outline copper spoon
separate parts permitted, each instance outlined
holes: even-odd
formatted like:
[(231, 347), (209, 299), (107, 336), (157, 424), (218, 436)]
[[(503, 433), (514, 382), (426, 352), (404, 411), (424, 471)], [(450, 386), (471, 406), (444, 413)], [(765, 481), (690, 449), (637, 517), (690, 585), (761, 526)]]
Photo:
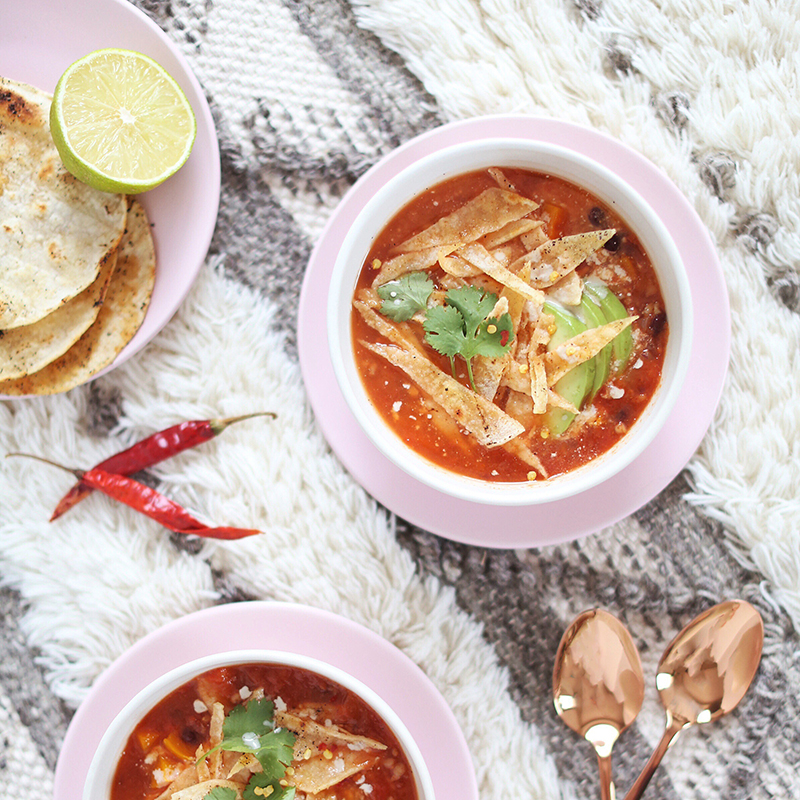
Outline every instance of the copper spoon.
[(615, 792), (612, 776), (611, 753), (617, 738), (632, 722), (641, 709), (644, 695), (644, 681), (640, 656), (628, 630), (615, 616), (599, 608), (581, 613), (569, 626), (562, 637), (556, 656), (553, 677), (553, 693), (556, 712), (568, 726), (589, 741), (597, 753), (602, 800), (613, 800)]
[(760, 662), (764, 633), (763, 622), (758, 612), (747, 601), (733, 600), (716, 605), (693, 620), (677, 635), (666, 649), (659, 663), (656, 685), (666, 712), (666, 727), (660, 742), (624, 800), (639, 800), (668, 748), (680, 732), (691, 725), (711, 722), (733, 710), (744, 696), (752, 682)]

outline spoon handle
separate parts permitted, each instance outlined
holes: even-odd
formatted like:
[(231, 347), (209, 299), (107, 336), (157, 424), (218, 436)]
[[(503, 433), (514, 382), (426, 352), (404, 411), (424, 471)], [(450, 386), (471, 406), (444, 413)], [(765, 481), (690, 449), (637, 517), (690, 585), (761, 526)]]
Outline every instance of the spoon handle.
[(629, 791), (623, 800), (639, 800), (649, 783), (656, 769), (659, 765), (668, 748), (682, 729), (683, 725), (673, 721), (665, 730), (660, 741), (645, 766)]
[(605, 756), (597, 755), (598, 762), (601, 800), (614, 800), (611, 758), (610, 754)]

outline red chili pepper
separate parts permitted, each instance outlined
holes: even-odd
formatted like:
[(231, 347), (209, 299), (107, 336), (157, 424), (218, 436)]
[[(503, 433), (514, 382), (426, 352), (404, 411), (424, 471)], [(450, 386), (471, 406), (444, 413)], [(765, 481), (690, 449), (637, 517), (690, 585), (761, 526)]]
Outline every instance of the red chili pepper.
[(195, 518), (181, 506), (155, 490), (129, 477), (94, 468), (85, 472), (76, 471), (83, 483), (121, 502), (151, 518), (174, 532), (221, 539), (237, 539), (261, 533), (259, 530), (224, 527), (209, 527)]
[(179, 533), (219, 539), (238, 539), (262, 533), (260, 530), (228, 527), (210, 527), (195, 518), (181, 506), (153, 489), (131, 478), (96, 468), (86, 471), (70, 468), (38, 456), (21, 453), (10, 453), (6, 456), (22, 456), (38, 460), (69, 472), (92, 489), (97, 490), (154, 520), (170, 530)]
[[(259, 416), (276, 416), (275, 412), (259, 412), (225, 419), (196, 420), (183, 422), (161, 431), (154, 433), (124, 450), (95, 465), (94, 469), (101, 469), (106, 472), (128, 476), (154, 465), (185, 450), (216, 437), (230, 425), (243, 420)], [(83, 480), (75, 484), (59, 502), (50, 519), (51, 523), (90, 494), (94, 490)]]

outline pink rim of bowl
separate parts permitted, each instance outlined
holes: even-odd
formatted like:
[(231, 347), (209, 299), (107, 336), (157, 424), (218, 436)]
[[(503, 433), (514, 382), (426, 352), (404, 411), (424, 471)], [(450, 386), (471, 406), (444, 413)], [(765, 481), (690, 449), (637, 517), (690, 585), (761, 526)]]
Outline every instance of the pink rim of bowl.
[(363, 699), (387, 724), (399, 741), (414, 772), (419, 800), (434, 800), (433, 784), (421, 752), (408, 730), (394, 711), (377, 693), (343, 670), (318, 659), (303, 655), (276, 650), (246, 649), (201, 657), (173, 669), (159, 677), (133, 697), (116, 716), (101, 738), (89, 767), (83, 792), (83, 800), (96, 800), (109, 797), (117, 762), (129, 737), (142, 717), (161, 700), (192, 678), (208, 670), (219, 667), (255, 663), (284, 665), (308, 670), (324, 677), (348, 689)]
[[(644, 451), (660, 431), (675, 406), (688, 370), (692, 346), (693, 311), (689, 280), (676, 245), (660, 218), (636, 191), (606, 167), (577, 152), (554, 145), (530, 140), (501, 138), (469, 141), (448, 147), (420, 159), (391, 178), (366, 203), (345, 236), (333, 265), (327, 309), (327, 329), (331, 360), (339, 388), (353, 416), (378, 450), (401, 470), (435, 490), (459, 499), (499, 506), (529, 506), (573, 497), (601, 484), (624, 469)], [(614, 448), (583, 467), (551, 480), (520, 484), (494, 484), (460, 476), (434, 465), (411, 450), (389, 429), (368, 398), (354, 363), (350, 324), (350, 307), (358, 273), (375, 238), (396, 211), (426, 188), (454, 175), (491, 166), (522, 167), (555, 175), (582, 186), (616, 210), (636, 234), (655, 265), (664, 297), (670, 328), (670, 337), (660, 386), (641, 418)]]

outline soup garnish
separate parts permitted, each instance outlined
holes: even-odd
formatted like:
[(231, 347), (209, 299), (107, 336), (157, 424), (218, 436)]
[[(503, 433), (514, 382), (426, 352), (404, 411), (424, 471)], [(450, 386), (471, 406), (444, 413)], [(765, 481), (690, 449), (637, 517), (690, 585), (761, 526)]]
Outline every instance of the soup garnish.
[(583, 189), (561, 179), (527, 170), (491, 168), (450, 178), (420, 194), (394, 216), (374, 242), (356, 284), (352, 323), (356, 364), (371, 402), (398, 436), (425, 458), (450, 470), (483, 480), (509, 482), (541, 480), (573, 470), (611, 448), (640, 416), (659, 384), (668, 334), (664, 302), (653, 265), (633, 232), (613, 210)]
[(275, 664), (247, 664), (209, 670), (184, 684), (154, 706), (135, 728), (124, 749), (113, 780), (110, 800), (309, 800), (418, 800), (412, 769), (398, 741), (381, 717), (357, 695), (332, 681), (307, 670)]

